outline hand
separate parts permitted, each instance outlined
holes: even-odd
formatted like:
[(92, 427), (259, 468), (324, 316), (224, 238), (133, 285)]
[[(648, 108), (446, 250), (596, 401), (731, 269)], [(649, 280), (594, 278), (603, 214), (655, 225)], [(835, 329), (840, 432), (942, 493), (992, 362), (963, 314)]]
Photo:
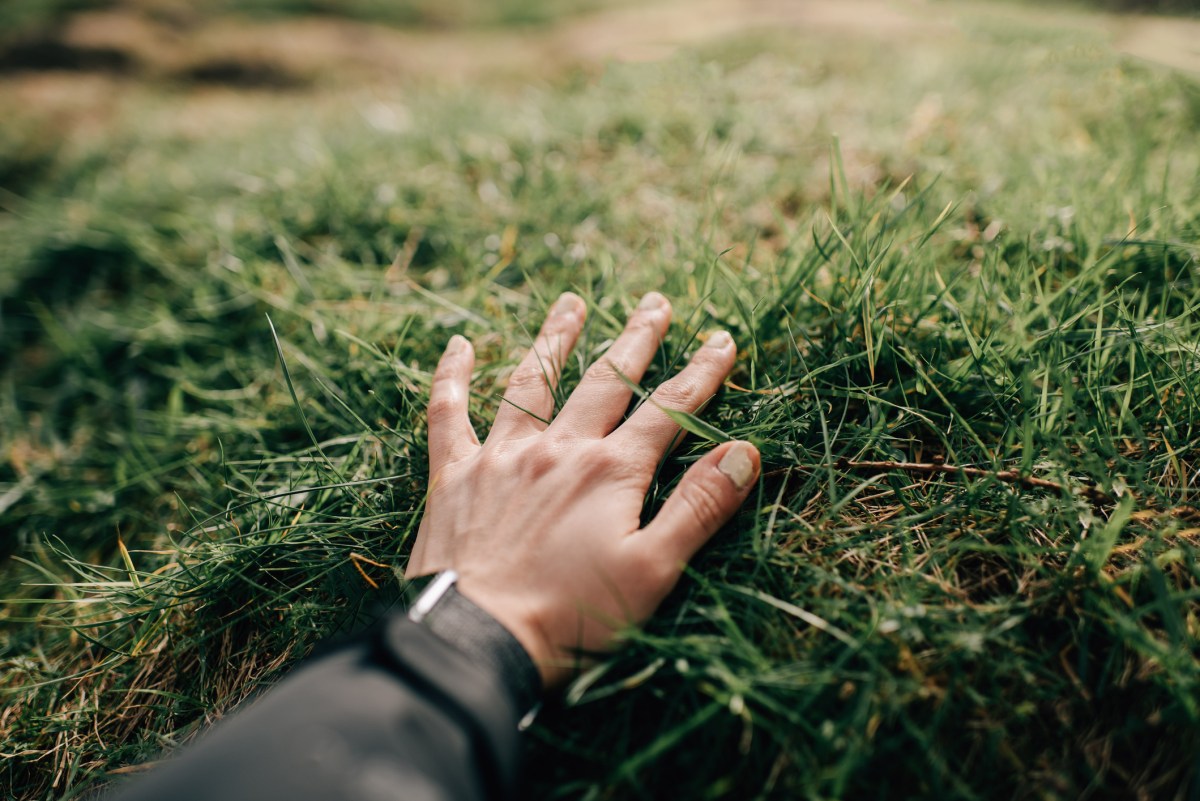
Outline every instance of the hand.
[(726, 522), (748, 494), (760, 468), (758, 451), (747, 442), (724, 442), (691, 467), (651, 523), (641, 528), (639, 516), (656, 466), (681, 430), (659, 406), (693, 413), (716, 392), (734, 364), (737, 349), (727, 332), (712, 333), (684, 370), (664, 383), (623, 423), (632, 392), (619, 375), (638, 382), (657, 351), (670, 319), (671, 305), (660, 293), (646, 294), (605, 356), (592, 365), (556, 417), (552, 389), (583, 325), (587, 307), (579, 297), (567, 292), (556, 301), (531, 350), (512, 374), (488, 438), (481, 447), (468, 418), (467, 403), (474, 356), (470, 342), (453, 336), (435, 371), (428, 410), (430, 493), (406, 575), (410, 578), (447, 569), (459, 572), (459, 590), (509, 629), (530, 654), (548, 687), (567, 679), (583, 654), (609, 649), (616, 629), (645, 620), (675, 585), (687, 560)]

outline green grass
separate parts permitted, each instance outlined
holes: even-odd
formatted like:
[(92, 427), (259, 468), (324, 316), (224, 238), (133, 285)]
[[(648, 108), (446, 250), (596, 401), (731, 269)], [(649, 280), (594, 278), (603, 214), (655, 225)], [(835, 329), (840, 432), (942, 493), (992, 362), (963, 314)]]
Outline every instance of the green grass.
[[(495, 410), (497, 381), (528, 344), (528, 331), (561, 289), (579, 291), (593, 308), (567, 384), (599, 354), (641, 292), (656, 287), (673, 297), (677, 317), (647, 386), (666, 375), (699, 331), (726, 326), (742, 348), (738, 367), (704, 421), (761, 446), (765, 475), (745, 511), (703, 552), (655, 621), (544, 711), (531, 737), (528, 798), (965, 798), (1187, 797), (1200, 747), (1200, 516), (1195, 498), (1200, 440), (1200, 146), (1200, 87), (1190, 79), (1119, 60), (1088, 36), (981, 14), (963, 39), (851, 44), (781, 33), (708, 45), (659, 64), (616, 66), (524, 86), (250, 97), (247, 123), (198, 138), (170, 124), (192, 99), (151, 89), (131, 94), (117, 125), (97, 138), (51, 146), (46, 119), (25, 110), (0, 136), (0, 325), (0, 545), (10, 554), (0, 571), (0, 788), (12, 799), (78, 797), (189, 736), (303, 656), (324, 635), (356, 629), (399, 596), (425, 488), (424, 406), (431, 368), (451, 333), (470, 335), (480, 355), (472, 411), (481, 432)], [(853, 467), (861, 461), (934, 461), (1045, 478), (1063, 489), (1031, 488), (989, 477)], [(693, 441), (669, 460), (647, 502), (653, 510), (705, 444)]]

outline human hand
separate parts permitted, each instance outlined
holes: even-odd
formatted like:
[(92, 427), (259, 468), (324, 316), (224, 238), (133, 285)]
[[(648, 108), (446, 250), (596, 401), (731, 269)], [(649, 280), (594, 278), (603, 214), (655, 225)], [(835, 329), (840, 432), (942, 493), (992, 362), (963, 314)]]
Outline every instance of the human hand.
[(659, 386), (648, 401), (622, 422), (633, 392), (620, 376), (639, 382), (668, 328), (672, 307), (658, 292), (646, 295), (603, 357), (592, 365), (556, 416), (552, 390), (583, 325), (587, 307), (578, 296), (567, 292), (557, 299), (531, 350), (511, 376), (490, 433), (481, 446), (467, 416), (469, 384), (475, 357), (470, 342), (459, 335), (452, 338), (435, 371), (428, 410), (430, 493), (405, 576), (410, 578), (452, 568), (459, 574), (459, 591), (507, 627), (528, 651), (548, 687), (567, 679), (583, 654), (609, 649), (616, 629), (645, 620), (675, 585), (687, 560), (727, 521), (749, 492), (761, 464), (753, 445), (738, 441), (723, 443), (692, 465), (654, 519), (642, 528), (639, 515), (656, 466), (681, 430), (660, 407), (693, 413), (716, 392), (734, 365), (737, 350), (727, 331), (711, 334), (680, 373)]

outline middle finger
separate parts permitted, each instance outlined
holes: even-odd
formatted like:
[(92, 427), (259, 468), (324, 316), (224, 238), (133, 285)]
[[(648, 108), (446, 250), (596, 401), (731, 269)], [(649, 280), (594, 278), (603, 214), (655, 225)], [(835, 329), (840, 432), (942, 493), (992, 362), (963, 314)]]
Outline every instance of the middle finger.
[(553, 427), (577, 436), (604, 437), (622, 420), (633, 392), (622, 378), (635, 382), (640, 380), (658, 349), (670, 321), (671, 309), (669, 301), (656, 291), (644, 296), (620, 335), (600, 359), (591, 365), (553, 423)]

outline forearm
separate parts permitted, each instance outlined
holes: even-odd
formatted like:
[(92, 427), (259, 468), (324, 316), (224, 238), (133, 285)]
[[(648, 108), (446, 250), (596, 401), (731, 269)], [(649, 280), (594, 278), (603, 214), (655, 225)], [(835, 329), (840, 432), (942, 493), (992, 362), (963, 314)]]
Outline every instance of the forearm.
[(341, 799), (428, 799), (432, 801), (502, 799), (511, 795), (519, 755), (517, 725), (528, 705), (531, 665), (519, 666), (504, 673), (496, 653), (504, 631), (486, 628), (489, 618), (462, 614), (473, 607), (461, 604), (444, 612), (441, 623), (455, 625), (462, 619), (475, 641), (464, 651), (430, 628), (396, 615), (370, 636), (314, 661), (204, 737), (189, 751), (117, 791), (115, 801), (170, 798), (181, 801), (285, 798), (294, 801)]

